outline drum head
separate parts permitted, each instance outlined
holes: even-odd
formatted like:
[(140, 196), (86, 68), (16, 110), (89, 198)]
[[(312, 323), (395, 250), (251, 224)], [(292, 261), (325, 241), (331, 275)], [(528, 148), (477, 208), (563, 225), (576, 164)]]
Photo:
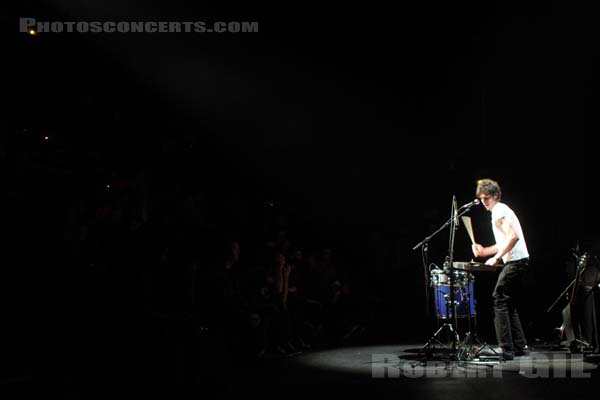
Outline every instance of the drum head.
[(449, 284), (449, 276), (442, 270), (435, 270), (431, 271), (431, 281), (432, 285), (444, 285)]

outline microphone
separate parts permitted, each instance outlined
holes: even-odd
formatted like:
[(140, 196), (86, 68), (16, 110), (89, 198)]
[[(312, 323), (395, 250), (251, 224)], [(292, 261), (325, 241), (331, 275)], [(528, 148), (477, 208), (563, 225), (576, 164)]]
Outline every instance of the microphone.
[(469, 203), (465, 204), (466, 205), (461, 206), (461, 209), (465, 208), (469, 208), (480, 203), (480, 201), (479, 199), (475, 199)]

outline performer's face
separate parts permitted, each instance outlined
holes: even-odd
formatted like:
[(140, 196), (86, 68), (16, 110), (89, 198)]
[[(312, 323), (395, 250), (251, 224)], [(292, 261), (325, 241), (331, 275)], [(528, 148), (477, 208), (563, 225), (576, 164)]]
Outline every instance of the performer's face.
[(480, 199), (486, 210), (490, 211), (497, 202), (497, 198), (494, 196), (486, 194), (480, 194)]

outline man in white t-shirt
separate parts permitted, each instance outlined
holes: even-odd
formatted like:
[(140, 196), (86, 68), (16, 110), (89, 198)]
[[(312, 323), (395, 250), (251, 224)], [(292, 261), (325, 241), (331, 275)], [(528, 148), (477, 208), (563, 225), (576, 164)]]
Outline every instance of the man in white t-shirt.
[(496, 267), (501, 259), (504, 265), (498, 279), (493, 293), (494, 305), (494, 322), (498, 343), (502, 351), (502, 356), (506, 361), (526, 353), (527, 349), (526, 340), (517, 309), (521, 303), (523, 296), (524, 278), (528, 267), (529, 255), (524, 235), (518, 218), (512, 209), (505, 204), (501, 202), (501, 189), (497, 182), (489, 179), (484, 179), (477, 182), (476, 196), (491, 214), (492, 228), (495, 240), (495, 245), (485, 247), (477, 243), (472, 244), (472, 251), (476, 257), (490, 257), (484, 264)]

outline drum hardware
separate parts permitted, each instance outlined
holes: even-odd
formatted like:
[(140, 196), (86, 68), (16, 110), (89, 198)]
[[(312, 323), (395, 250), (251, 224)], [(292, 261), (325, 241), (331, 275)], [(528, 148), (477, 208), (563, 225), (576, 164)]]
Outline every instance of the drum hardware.
[[(458, 317), (464, 317), (469, 318), (469, 322), (472, 322), (472, 327), (469, 323), (469, 330), (466, 334), (464, 339), (460, 344), (457, 357), (458, 360), (467, 361), (471, 361), (477, 359), (480, 361), (499, 361), (500, 355), (496, 350), (480, 338), (477, 332), (477, 325), (476, 310), (474, 296), (474, 274), (470, 271), (496, 271), (497, 268), (473, 261), (467, 262), (454, 262), (451, 270), (456, 274), (462, 274), (468, 278), (459, 282), (468, 282), (466, 291), (464, 291), (465, 286), (464, 284), (460, 287), (466, 294), (469, 305), (463, 303), (456, 308)], [(469, 306), (468, 310), (464, 309)]]
[[(481, 361), (500, 361), (500, 354), (492, 347), (481, 339), (477, 334), (475, 328), (475, 332), (468, 332), (460, 346), (458, 357), (459, 360), (470, 361), (477, 359)], [(485, 352), (485, 356), (481, 354)]]
[[(430, 354), (433, 350), (434, 344), (439, 344), (446, 348), (450, 359), (456, 359), (457, 355), (457, 347), (460, 340), (460, 337), (455, 327), (458, 323), (456, 308), (457, 304), (455, 297), (455, 273), (450, 273), (448, 279), (448, 293), (443, 293), (442, 298), (446, 295), (450, 298), (449, 302), (443, 301), (445, 314), (444, 323), (420, 350), (420, 354)], [(427, 244), (432, 237), (447, 227), (449, 227), (449, 240), (448, 253), (444, 264), (445, 270), (449, 269), (453, 264), (455, 233), (458, 228), (458, 218), (470, 210), (470, 208), (479, 202), (472, 202), (458, 209), (455, 195), (453, 197), (450, 218), (439, 228), (432, 234), (426, 238), (420, 243), (413, 247), (413, 250), (421, 247), (423, 251), (423, 261), (427, 260)], [(448, 344), (444, 344), (440, 338), (446, 331), (450, 339)], [(426, 282), (430, 281), (427, 272), (427, 263), (424, 263), (425, 269)], [(429, 292), (427, 289), (427, 310), (429, 314)], [(438, 309), (442, 306), (438, 304)]]
[(469, 324), (469, 332), (467, 332), (464, 339), (460, 344), (457, 359), (464, 361), (471, 361), (477, 359), (481, 361), (500, 361), (500, 354), (496, 352), (496, 350), (480, 338), (477, 332), (477, 321), (474, 297), (474, 278), (469, 285), (471, 312), (468, 316), (471, 323), (471, 320), (473, 325)]
[[(480, 203), (476, 200), (458, 209), (456, 202), (457, 197), (453, 196), (451, 218), (432, 234), (412, 249), (422, 248), (425, 271), (426, 293), (426, 302), (427, 312), (430, 313), (429, 288), (433, 288), (435, 292), (435, 310), (437, 319), (445, 322), (433, 335), (421, 349), (420, 354), (430, 355), (434, 351), (433, 347), (437, 344), (442, 345), (447, 350), (451, 360), (471, 360), (479, 356), (480, 352), (488, 347), (492, 351), (486, 353), (492, 355), (486, 359), (499, 359), (499, 355), (477, 336), (474, 294), (474, 278), (470, 271), (495, 270), (482, 264), (471, 262), (454, 262), (453, 255), (455, 232), (458, 227), (458, 218), (469, 211), (472, 206)], [(443, 270), (431, 271), (431, 280), (427, 269), (428, 261), (427, 246), (430, 239), (446, 227), (450, 228), (448, 254), (445, 260)], [(468, 325), (468, 331), (463, 342), (460, 342), (460, 336), (456, 328), (459, 318), (466, 318)], [(449, 335), (450, 343), (446, 344), (441, 339), (445, 331)], [(472, 229), (469, 223), (467, 229), (473, 243)]]
[(498, 268), (481, 263), (472, 261), (466, 262), (462, 262), (456, 261), (458, 262), (453, 262), (453, 269), (467, 271), (491, 271), (493, 272), (498, 270)]

